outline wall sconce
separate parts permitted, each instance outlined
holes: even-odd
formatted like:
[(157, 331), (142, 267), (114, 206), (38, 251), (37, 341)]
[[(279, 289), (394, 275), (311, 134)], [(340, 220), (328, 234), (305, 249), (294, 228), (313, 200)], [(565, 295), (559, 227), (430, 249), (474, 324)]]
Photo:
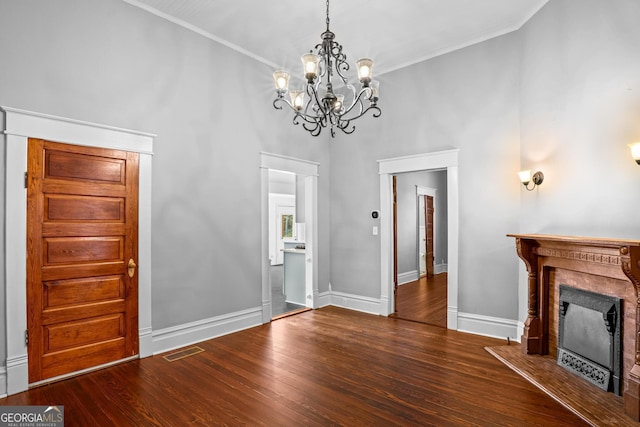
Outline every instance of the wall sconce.
[(636, 142), (627, 145), (630, 147), (632, 157), (639, 166), (640, 164), (640, 142)]
[[(518, 172), (519, 177), (521, 181), (524, 186), (528, 191), (532, 191), (534, 188), (542, 183), (544, 179), (543, 173), (539, 171), (535, 172), (532, 177), (530, 170), (527, 170)], [(533, 180), (533, 186), (529, 189), (529, 183)]]

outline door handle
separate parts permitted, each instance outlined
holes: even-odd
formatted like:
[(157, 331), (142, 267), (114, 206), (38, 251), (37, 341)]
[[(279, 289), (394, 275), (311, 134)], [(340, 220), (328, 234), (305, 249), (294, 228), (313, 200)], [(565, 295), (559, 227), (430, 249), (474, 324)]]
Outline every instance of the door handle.
[(134, 276), (135, 272), (135, 270), (137, 266), (133, 259), (130, 259), (128, 263), (128, 274), (131, 279)]

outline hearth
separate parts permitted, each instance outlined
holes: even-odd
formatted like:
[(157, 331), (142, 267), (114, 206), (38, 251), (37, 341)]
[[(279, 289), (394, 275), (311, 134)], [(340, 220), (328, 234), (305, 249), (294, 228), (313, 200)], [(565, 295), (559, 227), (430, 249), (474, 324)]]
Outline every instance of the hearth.
[(559, 320), (557, 358), (557, 363), (564, 368), (604, 390), (621, 396), (621, 299), (560, 284), (559, 289)]

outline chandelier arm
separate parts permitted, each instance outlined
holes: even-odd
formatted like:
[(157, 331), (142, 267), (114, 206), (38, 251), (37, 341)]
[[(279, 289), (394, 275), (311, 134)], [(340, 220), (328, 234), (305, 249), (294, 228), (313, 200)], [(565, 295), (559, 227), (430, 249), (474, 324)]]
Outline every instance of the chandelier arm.
[[(342, 132), (346, 134), (350, 134), (354, 132), (355, 130), (355, 125), (351, 125), (351, 119), (347, 120), (340, 120), (339, 124), (337, 126)], [(351, 126), (349, 130), (348, 127)]]
[(363, 116), (369, 112), (370, 110), (372, 113), (372, 117), (376, 118), (381, 116), (381, 112), (380, 108), (374, 105), (370, 105), (362, 111), (360, 112), (356, 115), (347, 119), (344, 119), (344, 121), (351, 121), (359, 118)]
[(284, 108), (278, 104), (283, 103), (285, 104), (292, 110), (297, 114), (298, 114), (298, 112), (288, 100), (284, 98), (277, 98), (273, 101), (273, 105), (275, 109), (281, 110)]
[(346, 56), (342, 51), (342, 46), (338, 42), (332, 41), (328, 55), (334, 59), (335, 63), (335, 68), (336, 72), (345, 85), (348, 84), (348, 79), (344, 74), (349, 70), (350, 66), (347, 60)]
[(309, 107), (317, 107), (319, 111), (316, 111), (316, 117), (322, 117), (327, 115), (327, 112), (324, 107), (318, 96), (317, 86), (319, 85), (319, 81), (315, 85), (307, 84), (306, 91), (310, 98), (310, 100), (307, 104), (305, 110), (305, 114), (311, 117), (313, 117), (307, 113)]
[(320, 125), (320, 123), (315, 123), (315, 126), (311, 127), (306, 124), (307, 123), (302, 123), (303, 128), (309, 132), (313, 136), (319, 136), (321, 132), (323, 126)]
[[(356, 116), (349, 119), (350, 121), (354, 118), (359, 117), (367, 110), (364, 107), (363, 96), (366, 94), (367, 95), (365, 99), (369, 99), (370, 93), (371, 88), (363, 88), (355, 97), (351, 105), (343, 112), (342, 116), (348, 115), (354, 108), (357, 104), (359, 107), (359, 111)], [(354, 92), (355, 94), (355, 87)]]

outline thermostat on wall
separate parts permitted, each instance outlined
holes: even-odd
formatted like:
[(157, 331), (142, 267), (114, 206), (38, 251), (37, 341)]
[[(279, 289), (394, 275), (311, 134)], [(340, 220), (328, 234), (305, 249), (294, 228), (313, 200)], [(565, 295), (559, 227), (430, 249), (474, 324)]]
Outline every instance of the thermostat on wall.
[(379, 216), (379, 212), (378, 210), (375, 210), (371, 211), (371, 216), (373, 219), (377, 219)]

